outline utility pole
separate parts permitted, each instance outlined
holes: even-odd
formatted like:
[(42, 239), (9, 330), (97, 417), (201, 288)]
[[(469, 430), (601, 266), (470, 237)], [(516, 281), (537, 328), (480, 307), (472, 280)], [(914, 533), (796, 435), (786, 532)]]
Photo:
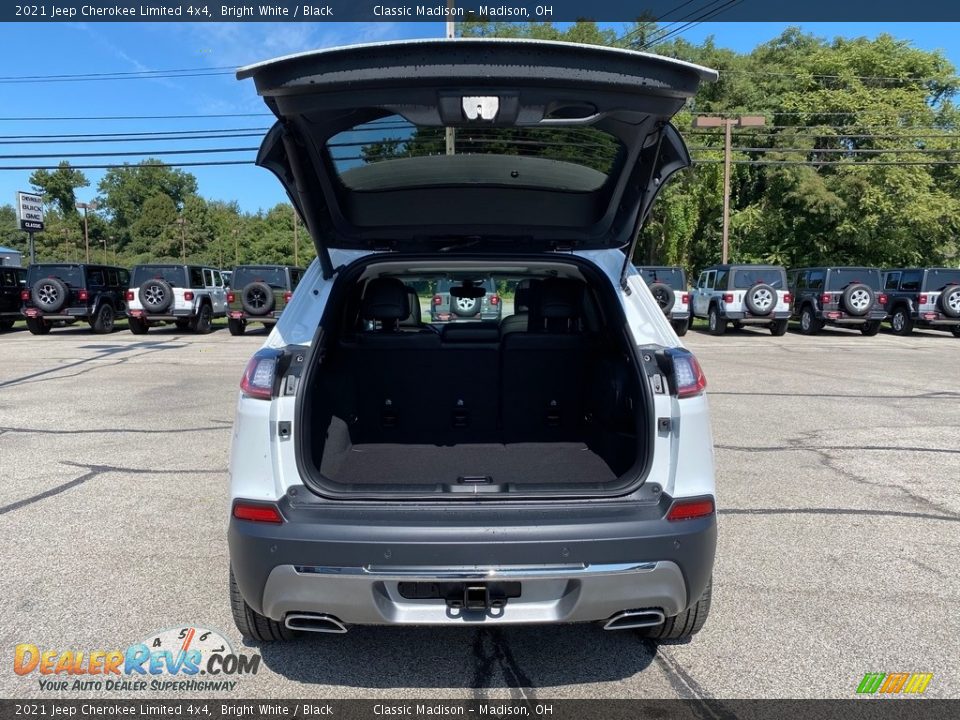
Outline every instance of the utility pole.
[(235, 266), (239, 264), (239, 249), (238, 238), (239, 228), (233, 228), (232, 233), (234, 238), (235, 252)]
[(299, 267), (298, 252), (298, 218), (295, 207), (291, 205), (293, 225), (293, 238), (294, 260), (294, 265)]
[(90, 264), (90, 253), (88, 229), (87, 214), (87, 210), (96, 210), (98, 206), (97, 201), (92, 201), (89, 203), (77, 203), (76, 207), (83, 210), (83, 225), (85, 249), (85, 258), (86, 263)]
[(174, 223), (180, 226), (182, 251), (182, 262), (186, 265), (186, 236), (185, 229), (187, 220), (181, 216), (175, 219)]
[[(451, 127), (445, 127), (445, 145), (446, 155), (455, 155), (455, 130)], [(449, 18), (446, 22), (446, 39), (454, 39), (456, 35), (455, 21)], [(447, 0), (447, 6), (448, 10), (452, 10), (455, 6), (455, 0)]]
[(698, 128), (713, 128), (723, 126), (725, 131), (724, 154), (723, 218), (722, 231), (722, 263), (727, 264), (729, 256), (729, 210), (732, 155), (732, 127), (756, 127), (765, 125), (765, 117), (759, 116), (742, 115), (730, 118), (719, 116), (699, 116), (694, 119), (693, 127)]

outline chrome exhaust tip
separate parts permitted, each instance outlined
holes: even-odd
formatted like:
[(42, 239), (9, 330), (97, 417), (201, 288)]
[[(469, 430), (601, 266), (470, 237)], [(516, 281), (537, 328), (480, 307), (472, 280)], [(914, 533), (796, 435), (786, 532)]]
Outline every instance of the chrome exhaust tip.
[(629, 610), (618, 613), (610, 618), (603, 626), (603, 630), (619, 630), (658, 626), (665, 621), (665, 616), (663, 612), (659, 610)]
[(288, 628), (292, 630), (311, 632), (342, 634), (347, 632), (347, 628), (340, 620), (333, 616), (320, 614), (290, 613), (284, 619), (284, 625)]

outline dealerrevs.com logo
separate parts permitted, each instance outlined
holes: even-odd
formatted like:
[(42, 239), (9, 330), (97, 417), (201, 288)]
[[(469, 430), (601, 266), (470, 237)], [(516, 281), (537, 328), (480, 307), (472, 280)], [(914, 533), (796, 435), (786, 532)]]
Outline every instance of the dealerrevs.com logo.
[(919, 695), (923, 694), (933, 677), (933, 673), (918, 673), (896, 672), (894, 673), (866, 673), (857, 688), (856, 693), (860, 695), (878, 695), (882, 696), (905, 695)]
[(195, 626), (186, 626), (153, 633), (145, 639), (124, 649), (72, 649), (42, 648), (32, 643), (20, 643), (15, 647), (13, 669), (18, 676), (36, 677), (41, 691), (197, 691), (232, 691), (237, 686), (237, 676), (257, 674), (261, 658), (259, 654), (237, 654), (227, 639), (219, 632)]

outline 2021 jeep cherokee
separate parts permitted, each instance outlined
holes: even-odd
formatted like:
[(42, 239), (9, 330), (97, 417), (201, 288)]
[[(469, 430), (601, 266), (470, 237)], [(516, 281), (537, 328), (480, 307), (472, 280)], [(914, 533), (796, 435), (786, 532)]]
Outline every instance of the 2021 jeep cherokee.
[(886, 297), (885, 310), (889, 316), (892, 331), (899, 335), (909, 335), (915, 327), (952, 331), (955, 336), (960, 337), (960, 268), (901, 268), (888, 270), (883, 275), (883, 286)]
[(678, 336), (684, 336), (688, 330), (691, 322), (690, 311), (690, 303), (691, 295), (688, 289), (686, 273), (683, 268), (675, 266), (637, 266), (637, 271), (646, 283), (658, 304), (671, 323)]
[(0, 330), (10, 330), (16, 321), (22, 319), (21, 308), (21, 294), (25, 288), (27, 269), (13, 266), (0, 266)]
[[(441, 625), (596, 622), (609, 629), (639, 628), (654, 638), (687, 638), (701, 628), (709, 611), (716, 530), (712, 441), (703, 373), (692, 354), (685, 350), (630, 261), (644, 217), (664, 183), (691, 160), (670, 118), (714, 71), (667, 58), (592, 46), (517, 40), (446, 40), (378, 44), (307, 53), (241, 69), (279, 119), (263, 140), (257, 161), (279, 177), (315, 242), (317, 256), (279, 322), (243, 372), (230, 461), (230, 600), (240, 633), (261, 640), (283, 639), (300, 630), (343, 633), (350, 624)], [(526, 290), (526, 317), (505, 333), (495, 323), (409, 324), (411, 289), (442, 278), (506, 278)], [(448, 127), (457, 127), (457, 153), (435, 152)], [(361, 125), (368, 148), (342, 149)], [(471, 143), (471, 128), (484, 128), (486, 143)]]
[(279, 318), (294, 292), (303, 274), (303, 268), (279, 265), (245, 265), (236, 267), (232, 273), (231, 278), (233, 285), (227, 294), (228, 312), (228, 327), (231, 335), (237, 336), (244, 333), (249, 322), (261, 322), (266, 327), (271, 327)]
[(174, 322), (179, 329), (204, 334), (211, 332), (213, 318), (225, 316), (227, 304), (224, 282), (219, 270), (210, 267), (169, 264), (144, 264), (133, 267), (131, 286), (126, 292), (130, 330), (135, 334), (144, 334), (153, 326)]
[(786, 272), (781, 266), (743, 264), (739, 265), (716, 265), (702, 271), (696, 287), (692, 292), (693, 316), (707, 319), (710, 334), (721, 335), (726, 331), (727, 323), (732, 322), (737, 328), (747, 325), (766, 325), (774, 336), (781, 336), (786, 333), (790, 315), (790, 295), (787, 289)]
[(884, 307), (887, 297), (883, 294), (879, 269), (864, 267), (817, 267), (790, 270), (789, 286), (793, 295), (793, 315), (799, 318), (801, 332), (805, 334), (816, 334), (827, 324), (858, 328), (864, 336), (876, 335), (886, 314)]
[(54, 325), (69, 325), (85, 319), (94, 333), (102, 334), (113, 332), (116, 317), (124, 314), (126, 308), (124, 294), (129, 281), (129, 272), (123, 268), (102, 265), (71, 263), (44, 263), (29, 265), (25, 287), (22, 291), (22, 312), (30, 332), (36, 335), (47, 334)]

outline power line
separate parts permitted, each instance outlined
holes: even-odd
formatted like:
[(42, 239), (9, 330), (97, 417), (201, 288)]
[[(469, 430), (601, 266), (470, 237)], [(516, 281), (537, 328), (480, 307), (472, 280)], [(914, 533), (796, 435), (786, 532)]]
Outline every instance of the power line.
[(0, 117), (0, 121), (32, 122), (53, 121), (107, 121), (140, 120), (192, 119), (203, 118), (228, 118), (251, 117), (276, 117), (271, 113), (248, 113), (186, 114), (156, 115), (123, 115), (101, 116), (44, 116), (22, 117), (10, 116)]
[[(84, 165), (70, 166), (74, 169), (87, 170), (152, 167), (189, 167), (212, 166), (254, 165), (254, 160), (225, 160), (223, 161), (207, 161), (164, 163), (138, 163), (134, 165), (128, 163), (118, 164)], [(56, 170), (60, 167), (56, 165), (39, 166), (28, 165), (24, 166), (0, 166), (0, 171), (8, 170), (13, 171), (36, 170)]]
[(136, 76), (160, 73), (182, 73), (212, 71), (235, 70), (234, 66), (213, 66), (211, 67), (154, 70), (144, 70), (117, 72), (103, 72), (64, 74), (41, 75), (11, 76), (0, 76), (0, 81), (15, 80), (37, 80), (113, 76)]
[(252, 137), (263, 137), (264, 131), (220, 134), (205, 134), (173, 135), (166, 137), (111, 137), (91, 139), (49, 139), (40, 141), (34, 140), (0, 140), (0, 145), (75, 144), (98, 144), (103, 143), (157, 141), (172, 140), (221, 139)]
[(138, 151), (128, 152), (123, 151), (111, 152), (79, 153), (55, 153), (0, 155), (0, 159), (23, 159), (60, 157), (64, 158), (77, 157), (119, 157), (137, 155), (148, 157), (159, 155), (174, 155), (220, 153), (245, 152), (256, 152), (259, 147), (244, 147), (240, 148), (212, 148), (194, 149)]
[(48, 134), (34, 135), (0, 135), (0, 140), (29, 139), (44, 140), (48, 138), (75, 138), (118, 137), (153, 136), (176, 134), (188, 135), (197, 133), (263, 131), (269, 130), (269, 127), (245, 127), (243, 128), (231, 128), (196, 130), (152, 131), (117, 133)]

